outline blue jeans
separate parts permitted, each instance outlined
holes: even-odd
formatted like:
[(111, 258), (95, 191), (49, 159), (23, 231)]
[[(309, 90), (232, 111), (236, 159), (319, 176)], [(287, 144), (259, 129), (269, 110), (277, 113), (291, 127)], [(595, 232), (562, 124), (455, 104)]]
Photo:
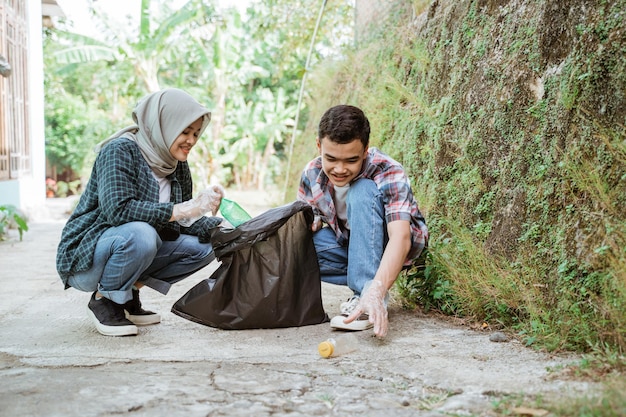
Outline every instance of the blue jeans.
[(210, 243), (199, 243), (197, 236), (181, 234), (175, 241), (162, 241), (154, 228), (145, 222), (131, 222), (115, 227), (111, 227), (100, 236), (95, 249), (93, 264), (89, 270), (74, 274), (68, 281), (69, 285), (80, 290), (90, 292), (97, 291), (107, 298), (119, 304), (123, 304), (132, 298), (132, 286), (138, 281), (164, 294), (168, 293), (170, 286), (204, 267), (216, 258)]
[(349, 242), (347, 246), (343, 246), (338, 243), (334, 232), (330, 227), (325, 227), (314, 233), (313, 238), (317, 253), (322, 281), (339, 285), (347, 285), (355, 294), (360, 296), (366, 284), (373, 279), (378, 269), (388, 239), (382, 195), (373, 181), (368, 179), (360, 179), (351, 184), (347, 197), (347, 215), (350, 228)]

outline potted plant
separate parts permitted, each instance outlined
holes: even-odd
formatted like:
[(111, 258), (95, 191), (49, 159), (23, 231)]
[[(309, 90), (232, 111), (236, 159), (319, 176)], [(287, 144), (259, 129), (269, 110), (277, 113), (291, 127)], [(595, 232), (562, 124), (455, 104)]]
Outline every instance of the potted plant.
[(20, 241), (22, 240), (23, 234), (24, 231), (28, 231), (28, 226), (26, 220), (19, 214), (18, 209), (14, 206), (9, 204), (7, 205), (0, 205), (0, 241), (5, 240), (9, 230), (11, 226), (15, 225), (18, 229)]

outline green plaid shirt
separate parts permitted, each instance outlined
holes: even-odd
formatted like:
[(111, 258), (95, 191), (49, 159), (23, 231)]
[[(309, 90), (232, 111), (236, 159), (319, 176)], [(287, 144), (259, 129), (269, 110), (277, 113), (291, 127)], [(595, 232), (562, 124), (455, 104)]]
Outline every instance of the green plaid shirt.
[(135, 221), (146, 222), (155, 228), (163, 240), (176, 240), (181, 233), (199, 236), (200, 242), (209, 242), (211, 231), (222, 221), (218, 217), (203, 217), (188, 228), (181, 227), (177, 222), (170, 222), (174, 204), (192, 199), (192, 178), (187, 162), (179, 162), (176, 171), (167, 177), (171, 182), (171, 197), (168, 203), (159, 203), (159, 186), (135, 142), (122, 137), (109, 142), (98, 154), (87, 186), (63, 230), (57, 252), (57, 271), (67, 288), (67, 278), (76, 272), (88, 270), (92, 266), (95, 247), (100, 236), (108, 228)]

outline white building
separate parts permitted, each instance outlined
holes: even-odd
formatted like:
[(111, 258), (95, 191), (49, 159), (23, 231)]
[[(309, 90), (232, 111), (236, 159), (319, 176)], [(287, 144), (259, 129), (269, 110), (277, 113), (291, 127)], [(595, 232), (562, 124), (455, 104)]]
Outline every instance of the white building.
[[(62, 16), (63, 12), (54, 0), (0, 0), (0, 69), (4, 69), (0, 74), (0, 205), (9, 204), (17, 206), (31, 219), (45, 214), (45, 147), (42, 25), (49, 24), (51, 16)], [(7, 71), (6, 61), (11, 70)]]

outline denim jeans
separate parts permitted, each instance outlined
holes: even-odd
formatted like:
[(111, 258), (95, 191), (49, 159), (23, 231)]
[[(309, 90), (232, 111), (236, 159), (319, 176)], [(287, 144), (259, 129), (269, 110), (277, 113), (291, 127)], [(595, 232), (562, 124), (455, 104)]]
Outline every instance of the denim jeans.
[(107, 298), (119, 304), (123, 304), (132, 298), (132, 286), (138, 281), (164, 294), (168, 292), (171, 285), (183, 279), (207, 265), (215, 259), (211, 243), (199, 243), (197, 236), (181, 234), (175, 241), (162, 241), (154, 228), (145, 222), (131, 222), (115, 227), (111, 227), (100, 236), (95, 249), (93, 264), (89, 270), (74, 274), (68, 281), (69, 285), (77, 289), (89, 292), (98, 291)]
[(339, 285), (347, 285), (355, 294), (360, 296), (366, 286), (374, 277), (378, 269), (388, 239), (382, 195), (373, 181), (368, 179), (360, 179), (351, 184), (347, 197), (347, 215), (350, 228), (349, 242), (347, 246), (341, 246), (337, 241), (334, 231), (330, 227), (325, 227), (314, 233), (313, 239), (317, 253), (322, 281)]

